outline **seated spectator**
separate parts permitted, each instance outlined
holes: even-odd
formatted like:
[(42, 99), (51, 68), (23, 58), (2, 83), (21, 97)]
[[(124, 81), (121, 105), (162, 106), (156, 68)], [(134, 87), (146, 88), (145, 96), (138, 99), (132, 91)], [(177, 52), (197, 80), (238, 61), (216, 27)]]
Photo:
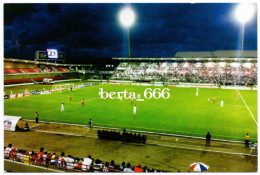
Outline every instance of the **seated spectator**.
[(103, 166), (102, 161), (98, 159), (96, 159), (95, 163), (93, 165), (94, 172), (103, 172), (103, 168), (102, 170)]
[(121, 170), (122, 172), (125, 167), (125, 162), (122, 162), (121, 166), (119, 168), (120, 172)]
[(65, 154), (63, 151), (60, 156), (58, 158), (58, 165), (57, 163), (58, 167), (63, 168), (61, 167), (65, 167)]
[(129, 163), (127, 163), (127, 166), (122, 170), (125, 172), (130, 173), (134, 172), (131, 167), (131, 164)]
[(83, 158), (82, 166), (82, 170), (85, 171), (89, 171), (89, 169), (92, 163), (92, 157), (90, 153), (88, 156), (88, 158)]
[(32, 160), (31, 162), (32, 156), (31, 157), (32, 154), (31, 150), (30, 152), (27, 151), (25, 156), (24, 157), (24, 163), (30, 165), (32, 165)]
[(66, 166), (67, 169), (74, 169), (75, 168), (74, 161), (73, 157), (70, 155), (69, 154), (67, 158), (65, 158)]
[(29, 126), (27, 121), (24, 126), (24, 131), (30, 131)]
[(36, 163), (42, 163), (42, 161), (44, 153), (43, 154), (44, 149), (45, 148), (41, 147), (39, 152), (37, 152), (37, 158)]
[(114, 172), (115, 170), (115, 164), (114, 160), (112, 160), (109, 165), (108, 167), (109, 171), (110, 172)]
[(106, 162), (103, 168), (103, 172), (109, 172), (108, 166), (109, 168), (109, 162)]
[(138, 163), (138, 166), (134, 168), (134, 172), (143, 172), (143, 170), (140, 163), (139, 165)]
[(54, 164), (56, 157), (56, 153), (53, 153), (51, 157), (50, 164), (53, 165), (54, 165)]
[(9, 144), (8, 147), (5, 148), (4, 153), (4, 158), (10, 158), (10, 153), (12, 150), (12, 144)]

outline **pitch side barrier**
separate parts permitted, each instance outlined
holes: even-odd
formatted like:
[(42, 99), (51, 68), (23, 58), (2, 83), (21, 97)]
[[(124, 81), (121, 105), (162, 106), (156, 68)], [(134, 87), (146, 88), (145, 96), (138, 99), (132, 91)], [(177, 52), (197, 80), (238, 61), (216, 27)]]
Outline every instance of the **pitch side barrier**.
[[(4, 99), (9, 99), (23, 97), (33, 95), (51, 94), (52, 92), (59, 91), (68, 90), (69, 88), (69, 87), (67, 88), (63, 88), (51, 89), (39, 91), (32, 91), (31, 93), (27, 92), (29, 93), (21, 93), (6, 95), (4, 95)], [(74, 86), (74, 89), (84, 88), (90, 86), (97, 85), (100, 83), (96, 82), (95, 83), (91, 83), (85, 84)]]
[[(123, 171), (107, 168), (109, 167), (104, 167), (89, 165), (84, 164), (75, 162), (65, 161), (64, 159), (58, 160), (59, 155), (54, 159), (48, 157), (48, 154), (46, 157), (29, 154), (27, 153), (28, 154), (21, 153), (17, 151), (11, 151), (8, 153), (4, 153), (4, 159), (12, 160), (14, 162), (20, 162), (30, 166), (39, 166), (44, 167), (47, 169), (49, 168), (63, 170), (67, 172), (90, 172), (91, 168), (94, 172), (100, 172), (98, 173), (105, 172), (123, 172)], [(105, 164), (104, 160), (103, 162), (102, 160), (102, 164)]]

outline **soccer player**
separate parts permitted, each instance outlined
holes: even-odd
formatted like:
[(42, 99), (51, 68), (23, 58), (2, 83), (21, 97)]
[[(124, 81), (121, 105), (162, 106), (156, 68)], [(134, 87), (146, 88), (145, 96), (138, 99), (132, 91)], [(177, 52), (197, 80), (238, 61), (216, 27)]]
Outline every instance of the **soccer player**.
[(65, 104), (61, 103), (61, 111), (64, 111), (64, 105)]
[(69, 98), (70, 102), (72, 100), (72, 96), (70, 94)]
[(133, 114), (136, 114), (136, 110), (137, 110), (136, 104), (133, 108)]
[(223, 108), (224, 102), (225, 101), (221, 100), (221, 108)]
[(84, 106), (84, 97), (82, 100), (82, 106)]
[(235, 94), (237, 93), (234, 93), (234, 97), (235, 99), (237, 95)]
[(212, 101), (213, 99), (213, 104), (215, 104), (215, 98), (213, 96)]
[(133, 102), (133, 98), (131, 98), (131, 106)]

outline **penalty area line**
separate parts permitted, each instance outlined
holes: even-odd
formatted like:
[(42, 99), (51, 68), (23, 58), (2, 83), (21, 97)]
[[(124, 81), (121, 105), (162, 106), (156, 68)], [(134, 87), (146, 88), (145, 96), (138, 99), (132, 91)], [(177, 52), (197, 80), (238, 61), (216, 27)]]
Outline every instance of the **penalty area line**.
[(248, 110), (256, 125), (257, 126), (258, 126), (257, 121), (256, 121), (254, 116), (246, 103), (239, 91), (238, 89), (237, 91), (238, 93), (245, 105)]

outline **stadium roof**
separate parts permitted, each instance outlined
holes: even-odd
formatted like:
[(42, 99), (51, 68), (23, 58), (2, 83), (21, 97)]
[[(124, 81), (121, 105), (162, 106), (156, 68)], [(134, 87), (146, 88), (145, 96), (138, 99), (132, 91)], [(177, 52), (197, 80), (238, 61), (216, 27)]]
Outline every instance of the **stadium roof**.
[[(177, 52), (174, 57), (177, 58), (212, 58), (240, 58), (241, 56), (241, 50), (218, 50), (216, 51), (198, 52)], [(257, 51), (253, 50), (246, 50), (245, 52), (244, 50), (243, 57), (246, 58), (257, 58)]]
[(157, 58), (159, 57), (153, 58), (154, 57), (146, 58), (142, 58), (134, 57), (128, 58), (130, 57), (113, 58), (113, 59), (120, 60), (130, 60), (157, 61), (166, 61), (170, 60), (175, 61), (173, 60), (180, 61), (184, 61), (182, 60), (191, 61), (257, 61), (257, 51), (255, 50), (250, 50), (244, 51), (243, 56), (244, 54), (243, 58), (239, 57), (241, 56), (241, 50), (219, 50), (215, 51), (197, 52), (177, 52), (174, 57), (166, 58)]

